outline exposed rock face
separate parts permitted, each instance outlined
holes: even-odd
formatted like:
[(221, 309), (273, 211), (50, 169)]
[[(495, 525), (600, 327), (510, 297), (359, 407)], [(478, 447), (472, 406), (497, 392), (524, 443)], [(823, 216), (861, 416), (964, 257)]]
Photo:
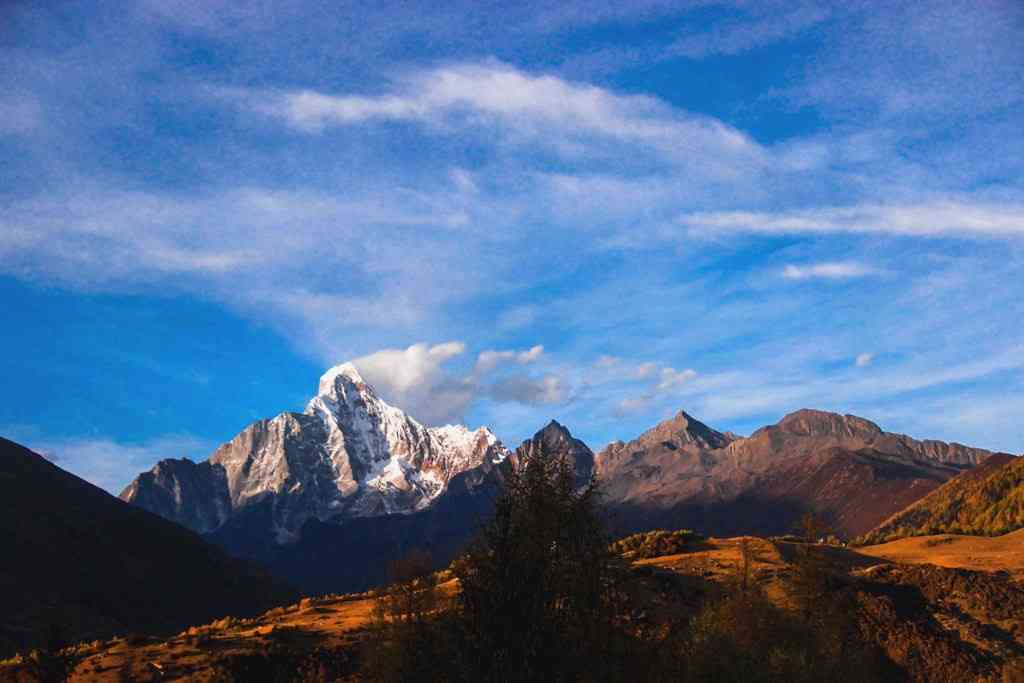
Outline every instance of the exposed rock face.
[(451, 479), (445, 492), (428, 507), (409, 514), (395, 514), (349, 518), (338, 524), (324, 523), (314, 519), (308, 521), (296, 543), (269, 548), (269, 556), (262, 557), (251, 548), (233, 548), (240, 554), (261, 557), (275, 572), (309, 592), (318, 593), (362, 590), (387, 581), (387, 560), (400, 557), (414, 549), (427, 551), (437, 567), (446, 566), (462, 550), (491, 514), (501, 489), (505, 473), (522, 462), (527, 455), (548, 458), (564, 458), (573, 465), (578, 485), (586, 485), (593, 471), (594, 454), (582, 441), (575, 439), (565, 427), (553, 421), (500, 462), (485, 461), (480, 466), (460, 472)]
[(225, 469), (221, 466), (206, 462), (196, 463), (185, 458), (178, 460), (169, 459), (160, 462), (151, 471), (139, 475), (120, 495), (122, 499), (181, 524), (200, 533), (206, 533), (217, 528), (226, 521), (232, 509)]
[(613, 442), (597, 455), (596, 468), (606, 497), (610, 503), (628, 503), (641, 500), (653, 503), (665, 497), (670, 499), (700, 497), (703, 492), (715, 497), (719, 484), (709, 478), (716, 461), (709, 455), (731, 444), (735, 438), (713, 430), (681, 410), (676, 416), (655, 426), (629, 443)]
[(826, 517), (840, 534), (853, 536), (864, 532), (960, 472), (992, 455), (989, 451), (934, 441), (918, 441), (903, 435), (886, 433), (872, 422), (853, 416), (802, 409), (785, 417), (777, 424), (762, 428), (746, 439), (717, 432), (682, 412), (628, 443), (612, 443), (597, 456), (597, 469), (609, 506), (615, 510), (618, 525), (623, 532), (656, 527), (693, 527), (707, 533), (785, 533), (802, 513), (812, 511)]
[(121, 498), (202, 533), (213, 533), (240, 518), (259, 519), (277, 543), (293, 542), (307, 520), (338, 521), (347, 518), (409, 513), (429, 507), (458, 473), (503, 460), (509, 452), (486, 427), (472, 431), (462, 426), (426, 427), (380, 399), (350, 363), (330, 369), (320, 380), (318, 393), (301, 413), (283, 413), (272, 419), (256, 421), (214, 452), (207, 463), (167, 460), (139, 477), (121, 493)]
[(563, 458), (571, 464), (575, 473), (577, 486), (585, 486), (590, 480), (594, 472), (594, 454), (584, 442), (574, 438), (566, 427), (553, 420), (530, 439), (523, 442), (512, 455), (510, 460), (513, 465), (517, 466), (527, 457)]
[(746, 441), (753, 443), (759, 439), (775, 440), (785, 447), (792, 447), (798, 441), (804, 441), (804, 450), (814, 449), (820, 445), (839, 446), (849, 449), (872, 448), (879, 451), (908, 458), (968, 467), (976, 465), (989, 456), (992, 452), (959, 444), (930, 440), (919, 441), (905, 435), (884, 432), (873, 422), (854, 416), (804, 409), (785, 416), (777, 425), (765, 427), (759, 430)]

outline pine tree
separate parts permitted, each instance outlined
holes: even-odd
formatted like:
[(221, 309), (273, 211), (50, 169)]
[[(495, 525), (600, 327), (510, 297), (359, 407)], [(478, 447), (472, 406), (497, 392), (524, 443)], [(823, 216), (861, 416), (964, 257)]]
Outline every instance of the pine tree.
[(459, 598), (460, 617), (467, 634), (465, 670), (474, 680), (609, 680), (616, 646), (617, 562), (597, 510), (598, 489), (595, 482), (577, 490), (573, 468), (565, 460), (539, 453), (529, 456), (509, 475), (493, 516), (463, 559), (454, 568), (461, 587)]

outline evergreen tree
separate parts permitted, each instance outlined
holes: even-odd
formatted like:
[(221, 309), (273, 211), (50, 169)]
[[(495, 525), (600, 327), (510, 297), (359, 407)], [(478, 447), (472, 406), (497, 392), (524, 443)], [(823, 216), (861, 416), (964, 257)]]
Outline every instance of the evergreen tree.
[(464, 649), (466, 674), (476, 680), (567, 680), (580, 681), (613, 679), (615, 652), (622, 650), (616, 622), (619, 595), (617, 589), (618, 565), (597, 510), (598, 489), (595, 481), (577, 490), (572, 464), (541, 452), (527, 457), (509, 474), (494, 514), (475, 543), (454, 569), (460, 583), (459, 614), (467, 636)]

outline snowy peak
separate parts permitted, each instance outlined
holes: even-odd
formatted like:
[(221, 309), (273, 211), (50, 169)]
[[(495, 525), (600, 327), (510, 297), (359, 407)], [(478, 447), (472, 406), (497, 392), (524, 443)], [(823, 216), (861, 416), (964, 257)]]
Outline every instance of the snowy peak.
[(345, 362), (329, 369), (320, 377), (317, 395), (335, 397), (341, 391), (353, 390), (359, 392), (365, 391), (373, 395), (373, 389), (365, 381), (353, 363)]
[[(430, 429), (378, 397), (352, 363), (343, 363), (328, 370), (320, 378), (317, 395), (309, 401), (303, 413), (283, 413), (272, 419), (256, 421), (214, 452), (209, 461), (186, 471), (161, 465), (137, 478), (121, 497), (200, 532), (210, 532), (255, 510), (269, 510), (270, 526), (262, 532), (279, 543), (295, 540), (304, 523), (312, 518), (325, 522), (388, 514), (408, 514), (428, 507), (445, 492), (452, 478), (471, 469), (488, 468), (505, 459), (509, 452), (487, 428), (472, 430), (458, 424)], [(208, 511), (210, 496), (224, 503)]]

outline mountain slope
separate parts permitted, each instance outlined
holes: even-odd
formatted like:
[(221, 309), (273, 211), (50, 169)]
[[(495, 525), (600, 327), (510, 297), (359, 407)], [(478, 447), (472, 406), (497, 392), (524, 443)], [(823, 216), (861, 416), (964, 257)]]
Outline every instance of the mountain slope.
[(745, 438), (717, 432), (682, 412), (630, 442), (613, 442), (597, 456), (597, 470), (618, 531), (686, 527), (716, 535), (747, 533), (776, 534), (789, 532), (801, 515), (810, 511), (825, 517), (839, 534), (852, 536), (863, 533), (959, 473), (991, 456), (989, 451), (935, 441), (918, 441), (903, 435), (886, 433), (872, 422), (853, 416), (801, 409)]
[(252, 614), (292, 598), (295, 594), (258, 568), (233, 559), (192, 532), (124, 502), (57, 467), (39, 455), (11, 441), (0, 439), (0, 536), (6, 542), (0, 572), (0, 651), (35, 645), (41, 629), (58, 626), (67, 638), (99, 637), (119, 632), (166, 632), (200, 621), (231, 614)]
[(356, 518), (411, 513), (429, 507), (459, 473), (504, 459), (508, 452), (486, 427), (472, 431), (460, 425), (428, 428), (378, 398), (353, 365), (346, 363), (328, 370), (320, 379), (318, 392), (302, 413), (287, 413), (253, 423), (213, 453), (208, 462), (196, 463), (186, 460), (166, 460), (134, 480), (122, 493), (120, 498), (204, 534), (218, 532), (220, 537), (243, 535), (277, 545), (295, 541), (310, 518), (327, 523)]
[(861, 539), (865, 544), (881, 543), (905, 537), (948, 533), (993, 536), (1004, 534), (1024, 527), (1024, 459), (999, 454), (993, 456), (976, 468), (965, 472), (885, 521)]

